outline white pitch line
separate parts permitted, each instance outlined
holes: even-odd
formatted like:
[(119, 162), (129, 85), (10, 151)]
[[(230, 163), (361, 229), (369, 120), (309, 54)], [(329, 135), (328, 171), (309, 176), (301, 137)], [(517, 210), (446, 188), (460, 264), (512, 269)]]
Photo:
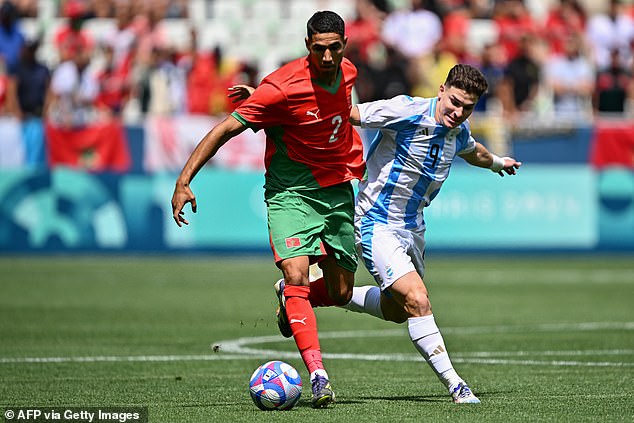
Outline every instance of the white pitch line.
[(594, 362), (572, 361), (552, 361), (530, 360), (515, 360), (493, 359), (459, 359), (461, 358), (453, 359), (452, 357), (452, 361), (457, 363), (476, 364), (508, 365), (520, 365), (531, 366), (535, 365), (542, 366), (554, 366), (597, 367), (633, 367), (634, 363), (622, 362)]
[[(530, 326), (492, 326), (470, 327), (450, 327), (442, 328), (443, 334), (462, 334), (467, 335), (501, 333), (533, 333), (567, 331), (574, 331), (579, 332), (601, 330), (634, 330), (634, 322), (586, 322), (582, 323), (541, 324)], [(220, 345), (223, 351), (242, 354), (259, 353), (269, 352), (270, 350), (253, 349), (245, 346), (256, 344), (263, 344), (277, 342), (281, 339), (289, 341), (293, 339), (282, 338), (278, 335), (272, 336), (250, 337), (215, 342), (214, 345)], [(375, 337), (382, 337), (405, 336), (405, 329), (402, 325), (400, 329), (324, 332), (319, 334), (320, 339), (341, 339)]]
[[(279, 335), (271, 336), (249, 337), (220, 341), (214, 344), (219, 347), (219, 353), (204, 355), (157, 355), (121, 356), (52, 357), (0, 357), (0, 364), (125, 362), (172, 362), (195, 361), (238, 360), (259, 358), (284, 359), (300, 359), (299, 352), (252, 348), (248, 345), (285, 342), (290, 342), (293, 338), (284, 338)], [(575, 366), (598, 367), (614, 366), (619, 367), (634, 367), (634, 362), (592, 362), (559, 360), (555, 361), (539, 360), (515, 360), (503, 359), (498, 357), (555, 356), (598, 356), (634, 355), (634, 350), (624, 349), (604, 350), (534, 351), (465, 352), (452, 354), (452, 362), (471, 364)], [(444, 328), (443, 333), (468, 334), (528, 332), (587, 331), (611, 329), (616, 330), (634, 330), (634, 322), (589, 322), (587, 323), (545, 324), (530, 326), (501, 326)], [(406, 354), (384, 354), (324, 353), (323, 358), (330, 359), (372, 361), (384, 361), (415, 362), (424, 361), (420, 355)], [(391, 329), (389, 330), (374, 330), (328, 332), (320, 333), (320, 339), (332, 339), (406, 336), (403, 329)]]
[[(530, 280), (532, 285), (539, 284), (560, 285), (585, 283), (602, 284), (629, 284), (634, 283), (634, 271), (630, 269), (550, 269), (547, 268), (543, 269), (531, 269)], [(480, 271), (479, 276), (478, 283), (487, 285), (514, 284), (522, 284), (526, 282), (526, 279), (518, 278), (508, 279), (508, 272), (500, 270), (489, 270), (487, 271)], [(454, 277), (452, 283), (471, 283), (472, 277), (472, 273), (467, 270), (459, 270), (452, 273)], [(540, 274), (547, 274), (547, 277), (540, 277)]]
[[(578, 332), (602, 330), (634, 330), (634, 322), (587, 322), (583, 323), (566, 323), (527, 325), (520, 325), (512, 326), (510, 325), (470, 327), (445, 327), (441, 328), (443, 334), (462, 334), (464, 335), (502, 333), (533, 333), (567, 331), (574, 331)], [(366, 330), (327, 332), (319, 332), (320, 339), (339, 339), (369, 337), (381, 337), (404, 336), (407, 332), (403, 325), (398, 329)], [(223, 350), (227, 351), (227, 345), (231, 348), (238, 347), (244, 345), (268, 343), (280, 341), (280, 335), (270, 335), (272, 336), (249, 337), (215, 342), (214, 344), (223, 346)]]
[(96, 356), (74, 357), (8, 357), (0, 358), (0, 364), (25, 363), (84, 363), (107, 362), (145, 362), (198, 361), (228, 360), (239, 359), (253, 359), (253, 356), (237, 355), (223, 355), (215, 354), (213, 355), (162, 355), (150, 356), (146, 355), (138, 356)]
[[(286, 351), (261, 350), (261, 354), (237, 354), (191, 355), (130, 356), (55, 357), (32, 357), (0, 358), (0, 364), (67, 363), (127, 362), (172, 362), (205, 361), (260, 359), (270, 358), (275, 359), (300, 359), (299, 353)], [(519, 360), (484, 358), (461, 358), (460, 354), (452, 355), (452, 361), (464, 364), (518, 365), (578, 366), (587, 367), (633, 367), (634, 363), (620, 362), (599, 362), (565, 361)], [(349, 354), (326, 353), (322, 357), (329, 359), (366, 361), (409, 362), (421, 362), (425, 360), (420, 355), (391, 354)], [(535, 354), (539, 354), (538, 350)]]
[(577, 332), (603, 330), (634, 330), (634, 322), (586, 322), (582, 323), (559, 323), (530, 325), (504, 326), (465, 327), (450, 328), (442, 328), (442, 333), (459, 334), (473, 334), (496, 333), (527, 333), (550, 332), (573, 331)]
[(542, 356), (599, 356), (632, 355), (634, 358), (634, 350), (626, 349), (616, 349), (614, 350), (584, 350), (550, 351), (507, 351), (485, 352), (465, 352), (452, 354), (452, 356), (473, 357), (490, 357), (513, 356), (533, 356), (537, 355)]
[[(467, 334), (526, 332), (589, 331), (612, 329), (623, 330), (634, 330), (634, 322), (585, 322), (583, 323), (543, 324), (532, 326), (502, 326), (443, 328), (443, 333)], [(634, 366), (634, 363), (620, 362), (545, 361), (537, 360), (508, 360), (497, 358), (487, 359), (482, 357), (558, 355), (559, 352), (546, 351), (544, 355), (538, 351), (511, 351), (498, 354), (494, 352), (477, 352), (462, 354), (452, 354), (452, 360), (461, 363), (486, 364), (544, 365), (561, 366)], [(298, 352), (282, 351), (248, 347), (251, 345), (293, 340), (274, 336), (263, 336), (221, 341), (213, 344), (220, 347), (221, 351), (229, 353), (283, 359), (295, 359), (299, 357)], [(373, 361), (424, 361), (420, 355), (387, 354), (370, 355), (366, 354), (347, 354), (323, 353), (323, 357), (327, 359), (343, 359)], [(320, 339), (338, 339), (368, 337), (381, 337), (404, 336), (404, 330), (392, 329), (390, 330), (325, 332), (320, 334)], [(597, 356), (614, 355), (632, 355), (634, 351), (630, 350), (594, 350)], [(580, 351), (574, 351), (568, 356), (591, 355)], [(469, 358), (468, 354), (475, 354), (474, 358)]]

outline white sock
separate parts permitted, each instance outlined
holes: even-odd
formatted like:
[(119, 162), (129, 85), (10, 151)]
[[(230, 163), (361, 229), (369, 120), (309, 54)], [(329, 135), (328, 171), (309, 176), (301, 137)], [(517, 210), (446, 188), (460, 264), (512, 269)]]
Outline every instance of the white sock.
[(381, 293), (380, 288), (376, 286), (366, 285), (367, 286), (354, 287), (351, 302), (341, 307), (351, 311), (369, 314), (384, 320), (384, 317), (381, 308), (381, 301), (380, 303)]
[(310, 377), (311, 382), (314, 381), (314, 380), (317, 375), (327, 378), (325, 379), (329, 379), (327, 372), (323, 369), (317, 369), (311, 373), (309, 379)]
[(410, 337), (416, 348), (421, 354), (439, 378), (447, 388), (451, 392), (459, 383), (463, 381), (456, 372), (453, 367), (448, 354), (441, 334), (435, 322), (433, 315), (428, 316), (408, 318), (408, 329)]

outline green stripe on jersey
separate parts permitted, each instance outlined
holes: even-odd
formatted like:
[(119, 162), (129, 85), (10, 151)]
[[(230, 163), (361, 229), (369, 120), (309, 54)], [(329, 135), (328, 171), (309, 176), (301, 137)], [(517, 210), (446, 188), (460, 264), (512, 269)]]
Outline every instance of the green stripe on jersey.
[(255, 132), (259, 130), (256, 126), (251, 123), (243, 118), (240, 114), (235, 111), (231, 113), (231, 116), (235, 118), (237, 120), (243, 125), (251, 129)]
[(267, 135), (275, 144), (275, 151), (272, 156), (268, 168), (265, 183), (265, 189), (269, 190), (278, 191), (289, 189), (293, 190), (314, 189), (320, 188), (309, 166), (305, 164), (292, 160), (288, 155), (286, 145), (283, 141), (283, 129), (279, 126), (268, 128), (265, 131)]
[(342, 77), (342, 71), (340, 67), (336, 79), (331, 86), (320, 82), (315, 78), (311, 78), (312, 82), (316, 84), (331, 94), (335, 94), (339, 89), (341, 83)]

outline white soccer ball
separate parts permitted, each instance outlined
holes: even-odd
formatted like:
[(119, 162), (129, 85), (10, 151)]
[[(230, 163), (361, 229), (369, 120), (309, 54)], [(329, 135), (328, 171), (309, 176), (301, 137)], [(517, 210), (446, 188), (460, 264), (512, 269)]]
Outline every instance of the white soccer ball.
[(280, 361), (270, 361), (258, 367), (253, 373), (250, 379), (250, 395), (256, 406), (262, 410), (290, 410), (298, 401), (301, 395), (302, 389), (302, 384), (300, 376), (297, 370), (292, 366), (287, 363)]

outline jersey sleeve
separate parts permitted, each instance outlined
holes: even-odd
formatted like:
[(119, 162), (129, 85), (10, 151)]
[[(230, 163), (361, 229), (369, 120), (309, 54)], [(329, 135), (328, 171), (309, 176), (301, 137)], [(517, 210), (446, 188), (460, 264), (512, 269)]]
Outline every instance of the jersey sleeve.
[(463, 126), (458, 138), (457, 154), (462, 155), (467, 154), (475, 150), (476, 146), (476, 142), (471, 133), (469, 121), (464, 121)]
[(382, 128), (398, 120), (417, 114), (417, 109), (418, 105), (412, 97), (405, 95), (400, 95), (389, 99), (370, 102), (357, 105), (360, 113), (360, 126), (364, 128)]
[(286, 121), (287, 111), (287, 102), (286, 97), (278, 86), (265, 80), (256, 89), (240, 106), (236, 108), (232, 115), (242, 123), (255, 131), (264, 128), (281, 125)]

